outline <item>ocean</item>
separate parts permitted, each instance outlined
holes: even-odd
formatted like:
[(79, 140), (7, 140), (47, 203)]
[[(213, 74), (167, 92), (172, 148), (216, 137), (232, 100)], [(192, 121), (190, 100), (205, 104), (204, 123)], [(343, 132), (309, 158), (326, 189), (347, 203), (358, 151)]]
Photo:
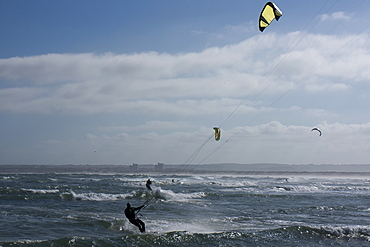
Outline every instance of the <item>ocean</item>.
[[(239, 246), (370, 246), (370, 180), (365, 177), (293, 176), (195, 175), (121, 174), (55, 174), (0, 174), (0, 246)], [(123, 212), (128, 201), (133, 206), (139, 206), (149, 200), (148, 206), (139, 212), (139, 218), (146, 223), (146, 232), (142, 233), (126, 219)], [(145, 182), (149, 177), (152, 181), (153, 196), (145, 187)]]

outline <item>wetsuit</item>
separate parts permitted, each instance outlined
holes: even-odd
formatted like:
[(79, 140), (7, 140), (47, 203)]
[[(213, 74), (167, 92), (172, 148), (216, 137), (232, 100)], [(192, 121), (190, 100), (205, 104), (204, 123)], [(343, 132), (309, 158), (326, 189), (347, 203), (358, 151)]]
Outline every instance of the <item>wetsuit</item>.
[(136, 211), (142, 208), (144, 205), (134, 208), (136, 207), (131, 207), (129, 203), (128, 202), (127, 207), (125, 210), (125, 216), (129, 219), (130, 223), (131, 223), (138, 227), (141, 232), (145, 232), (145, 223), (136, 217), (135, 212)]
[(151, 186), (150, 188), (151, 182), (149, 178), (146, 183), (146, 188), (150, 191), (152, 191)]

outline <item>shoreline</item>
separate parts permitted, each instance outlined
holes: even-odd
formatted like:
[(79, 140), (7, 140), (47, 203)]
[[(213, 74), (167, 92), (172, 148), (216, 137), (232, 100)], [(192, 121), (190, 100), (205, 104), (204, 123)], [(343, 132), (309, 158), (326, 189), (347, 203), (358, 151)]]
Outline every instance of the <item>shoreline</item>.
[(167, 168), (160, 171), (154, 171), (150, 169), (146, 169), (130, 170), (131, 166), (123, 165), (0, 165), (0, 174), (45, 174), (49, 173), (60, 174), (133, 174), (138, 175), (136, 174), (178, 175), (192, 174), (205, 175), (225, 175), (248, 176), (312, 176), (343, 177), (370, 177), (370, 172), (346, 171), (303, 171), (275, 170), (264, 171), (260, 170), (217, 170), (201, 169), (197, 170), (193, 169), (184, 170), (177, 168)]

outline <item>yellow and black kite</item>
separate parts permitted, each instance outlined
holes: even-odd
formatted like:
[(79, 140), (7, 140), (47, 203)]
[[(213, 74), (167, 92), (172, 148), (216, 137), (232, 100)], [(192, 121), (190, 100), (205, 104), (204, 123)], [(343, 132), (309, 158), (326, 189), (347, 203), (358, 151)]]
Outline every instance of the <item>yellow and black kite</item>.
[(264, 30), (275, 18), (278, 22), (278, 20), (282, 15), (282, 11), (273, 3), (272, 2), (268, 2), (264, 7), (260, 15), (259, 22), (259, 29), (262, 33)]

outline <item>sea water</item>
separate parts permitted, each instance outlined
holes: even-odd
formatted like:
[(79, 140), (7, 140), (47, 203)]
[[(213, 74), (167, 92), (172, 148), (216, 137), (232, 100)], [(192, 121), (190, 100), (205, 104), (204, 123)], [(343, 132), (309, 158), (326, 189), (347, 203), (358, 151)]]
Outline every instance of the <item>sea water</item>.
[[(264, 176), (208, 175), (192, 175), (116, 174), (112, 175), (94, 174), (1, 174), (0, 179), (0, 246), (370, 246), (370, 181), (366, 178), (335, 177), (283, 176), (278, 177)], [(126, 219), (123, 212), (128, 201), (134, 206), (139, 206), (149, 200), (148, 206), (140, 212), (139, 217), (146, 223), (146, 232), (142, 233)], [(145, 182), (149, 177), (152, 181), (153, 194), (146, 189)]]

